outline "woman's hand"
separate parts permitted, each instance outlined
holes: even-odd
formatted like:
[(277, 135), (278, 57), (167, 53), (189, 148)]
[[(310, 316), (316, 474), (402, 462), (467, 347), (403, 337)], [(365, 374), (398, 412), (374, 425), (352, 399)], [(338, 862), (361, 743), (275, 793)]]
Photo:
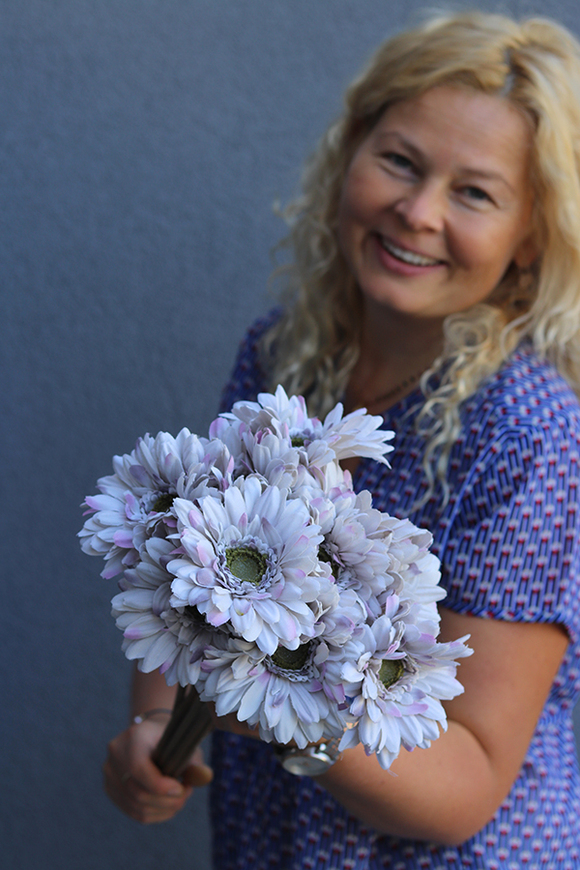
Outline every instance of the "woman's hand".
[(201, 748), (196, 750), (180, 781), (163, 775), (152, 761), (151, 756), (164, 730), (168, 718), (159, 716), (149, 719), (139, 724), (133, 724), (110, 742), (108, 748), (108, 755), (103, 767), (105, 790), (113, 802), (126, 814), (143, 824), (159, 823), (170, 819), (182, 809), (195, 787), (205, 786), (212, 780), (213, 772), (204, 762)]

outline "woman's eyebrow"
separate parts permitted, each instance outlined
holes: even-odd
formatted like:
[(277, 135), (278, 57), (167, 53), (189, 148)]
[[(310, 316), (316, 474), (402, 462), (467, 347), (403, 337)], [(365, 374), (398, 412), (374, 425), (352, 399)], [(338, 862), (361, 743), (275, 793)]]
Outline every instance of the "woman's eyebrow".
[(423, 152), (402, 134), (394, 130), (386, 130), (388, 131), (377, 132), (377, 145), (379, 146), (388, 144), (383, 140), (390, 139), (392, 144), (392, 139), (396, 139), (400, 145), (407, 149), (413, 155), (418, 158), (423, 157)]
[(460, 172), (472, 178), (479, 178), (483, 180), (494, 181), (504, 184), (511, 192), (515, 194), (515, 191), (512, 185), (504, 175), (500, 172), (496, 172), (492, 170), (486, 170), (469, 166), (460, 167)]

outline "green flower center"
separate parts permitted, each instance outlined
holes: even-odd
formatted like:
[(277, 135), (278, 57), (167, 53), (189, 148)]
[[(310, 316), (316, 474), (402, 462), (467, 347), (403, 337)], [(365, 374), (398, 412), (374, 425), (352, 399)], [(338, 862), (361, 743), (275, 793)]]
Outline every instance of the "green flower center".
[(172, 506), (176, 495), (169, 493), (162, 493), (156, 499), (152, 506), (153, 511), (162, 513), (168, 511)]
[(398, 681), (404, 672), (404, 666), (401, 659), (392, 660), (390, 659), (385, 659), (382, 663), (379, 672), (379, 678), (385, 687), (388, 688)]
[(280, 668), (288, 670), (301, 670), (306, 664), (308, 660), (309, 650), (309, 643), (300, 645), (297, 650), (292, 650), (279, 646), (271, 657), (272, 662)]
[(258, 585), (262, 580), (267, 569), (267, 559), (266, 555), (261, 553), (253, 548), (248, 546), (240, 546), (226, 549), (226, 564), (231, 574), (240, 580), (249, 582)]
[(291, 445), (294, 447), (303, 447), (305, 443), (303, 437), (301, 436), (296, 436), (291, 438)]

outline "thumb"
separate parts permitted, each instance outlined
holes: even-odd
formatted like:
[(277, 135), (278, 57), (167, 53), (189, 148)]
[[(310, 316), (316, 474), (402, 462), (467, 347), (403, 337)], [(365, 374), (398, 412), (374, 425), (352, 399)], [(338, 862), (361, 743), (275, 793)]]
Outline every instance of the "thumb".
[(188, 766), (182, 774), (182, 781), (185, 786), (202, 787), (207, 785), (213, 780), (213, 770), (205, 763), (202, 751), (198, 748), (193, 755), (191, 760)]

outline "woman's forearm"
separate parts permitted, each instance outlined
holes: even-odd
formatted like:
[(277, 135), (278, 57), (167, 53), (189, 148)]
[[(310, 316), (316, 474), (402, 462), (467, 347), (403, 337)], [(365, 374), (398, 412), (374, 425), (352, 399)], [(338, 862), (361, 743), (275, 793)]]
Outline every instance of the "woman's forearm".
[(458, 723), (450, 722), (448, 730), (428, 749), (416, 749), (409, 753), (403, 750), (388, 772), (382, 769), (375, 756), (367, 757), (360, 746), (346, 752), (334, 766), (318, 780), (346, 809), (362, 821), (380, 832), (406, 838), (425, 840), (448, 844), (461, 843), (483, 827), (504, 797), (486, 753), (470, 732)]
[(131, 694), (131, 717), (157, 708), (172, 709), (176, 693), (176, 687), (168, 687), (164, 677), (157, 671), (145, 674), (135, 668)]

